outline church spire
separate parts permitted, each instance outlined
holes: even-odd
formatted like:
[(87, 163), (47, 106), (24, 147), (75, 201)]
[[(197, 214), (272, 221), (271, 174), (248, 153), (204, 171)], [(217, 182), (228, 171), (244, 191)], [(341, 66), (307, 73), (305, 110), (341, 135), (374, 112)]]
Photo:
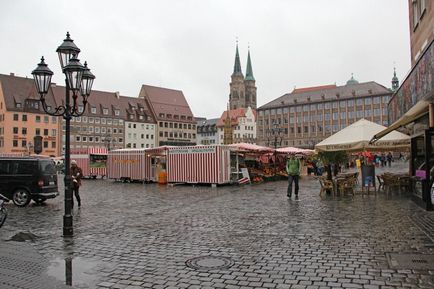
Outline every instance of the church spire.
[(251, 62), (250, 54), (250, 50), (249, 48), (248, 53), (247, 66), (246, 71), (246, 75), (245, 80), (250, 80), (254, 81), (255, 79), (253, 75), (253, 72)]
[(236, 51), (235, 62), (234, 66), (234, 70), (233, 75), (243, 75), (242, 72), (241, 67), (239, 54), (238, 47), (238, 41), (237, 39)]
[(394, 66), (394, 75), (392, 79), (392, 91), (395, 92), (398, 90), (399, 86), (399, 80), (396, 75), (396, 69)]

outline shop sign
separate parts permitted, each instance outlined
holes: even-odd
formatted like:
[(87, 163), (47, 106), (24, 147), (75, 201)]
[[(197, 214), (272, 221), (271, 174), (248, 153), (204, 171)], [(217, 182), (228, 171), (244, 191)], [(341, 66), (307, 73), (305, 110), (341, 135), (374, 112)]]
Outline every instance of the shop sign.
[(201, 148), (182, 148), (170, 149), (169, 152), (173, 154), (196, 154), (211, 153), (215, 153), (216, 150), (215, 147), (205, 147)]

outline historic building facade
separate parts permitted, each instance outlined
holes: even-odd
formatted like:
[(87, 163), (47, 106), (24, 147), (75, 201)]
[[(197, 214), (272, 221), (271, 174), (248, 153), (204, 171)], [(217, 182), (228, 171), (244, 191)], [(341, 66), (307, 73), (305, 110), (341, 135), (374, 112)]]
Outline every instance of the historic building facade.
[[(156, 128), (154, 116), (144, 100), (137, 98), (124, 96), (120, 96), (118, 92), (109, 92), (93, 90), (89, 98), (85, 111), (82, 116), (71, 119), (71, 149), (77, 149), (91, 147), (105, 147), (109, 150), (124, 148), (140, 148), (155, 147), (155, 142)], [(63, 103), (64, 99), (64, 87), (52, 85), (52, 90), (58, 103)], [(63, 120), (62, 131), (62, 149), (64, 145), (65, 126)]]
[(218, 144), (219, 142), (217, 126), (218, 118), (214, 118), (216, 119), (201, 119), (197, 120), (197, 144), (207, 145), (214, 144)]
[(411, 143), (410, 172), (415, 178), (413, 193), (413, 198), (416, 202), (428, 210), (434, 210), (434, 205), (431, 201), (431, 185), (433, 181), (433, 174), (434, 166), (432, 159), (434, 140), (434, 31), (434, 1), (428, 0), (408, 0), (409, 10), (409, 22), (411, 57), (411, 69), (402, 83), (395, 91), (388, 105), (389, 119), (389, 127), (374, 136), (373, 141), (380, 139), (393, 130), (400, 130), (411, 135)]
[[(15, 76), (14, 74), (6, 75), (0, 74), (0, 153), (29, 154), (33, 154), (34, 148), (34, 136), (42, 136), (42, 155), (55, 156), (60, 156), (60, 118), (47, 115), (44, 111), (40, 103), (38, 93), (33, 79)], [(53, 108), (57, 105), (51, 90), (46, 96), (47, 104), (49, 108)]]
[(255, 110), (257, 106), (257, 96), (256, 94), (257, 90), (255, 84), (255, 79), (253, 73), (250, 55), (250, 50), (248, 53), (246, 74), (245, 78), (242, 72), (239, 54), (238, 45), (237, 43), (236, 50), (236, 54), (235, 59), (234, 70), (231, 76), (230, 89), (229, 101), (230, 105), (230, 109), (245, 108), (250, 107)]
[(219, 144), (243, 143), (256, 143), (256, 111), (249, 107), (247, 108), (241, 108), (230, 110), (224, 111), (217, 123), (218, 135), (219, 140)]
[(157, 146), (168, 145), (180, 146), (191, 145), (196, 145), (197, 141), (196, 132), (197, 134), (196, 122), (186, 99), (182, 91), (158, 87), (146, 85), (142, 85), (139, 97), (145, 100), (148, 106), (152, 112), (158, 125)]
[(352, 77), (344, 86), (329, 85), (295, 89), (290, 93), (284, 95), (258, 108), (257, 131), (257, 144), (262, 145), (270, 145), (269, 132), (275, 123), (284, 130), (281, 146), (292, 146), (304, 148), (314, 148), (314, 145), (336, 132), (362, 118), (384, 125), (388, 125), (388, 117), (387, 105), (392, 94), (391, 90), (373, 81), (360, 83)]

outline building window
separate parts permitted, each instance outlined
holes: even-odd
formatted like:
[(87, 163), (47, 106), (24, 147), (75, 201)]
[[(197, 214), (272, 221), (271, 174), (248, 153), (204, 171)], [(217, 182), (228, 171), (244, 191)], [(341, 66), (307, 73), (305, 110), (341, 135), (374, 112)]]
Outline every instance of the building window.
[(44, 135), (47, 136), (48, 136), (49, 132), (49, 130), (48, 129), (44, 129)]
[(44, 123), (49, 123), (49, 116), (44, 116)]
[(25, 135), (27, 134), (27, 128), (23, 127), (25, 128), (22, 128), (22, 134)]
[(83, 116), (82, 118), (82, 122), (85, 123), (87, 123), (87, 116)]
[(18, 127), (13, 127), (13, 134), (18, 134)]
[(17, 114), (13, 114), (13, 119), (14, 121), (18, 121), (19, 119), (19, 115)]
[(22, 147), (26, 148), (27, 146), (27, 141), (26, 140), (22, 140)]
[(115, 109), (115, 115), (118, 116), (120, 115), (120, 110), (119, 109)]
[(91, 112), (92, 114), (96, 114), (96, 107), (91, 107)]
[(419, 19), (418, 6), (417, 0), (412, 0), (413, 14), (413, 27), (415, 30), (418, 24)]
[(56, 142), (54, 140), (52, 143), (52, 147), (51, 145), (52, 148), (56, 148)]
[(13, 147), (18, 147), (18, 140), (13, 140)]
[(373, 100), (369, 97), (370, 98), (365, 98), (365, 105), (371, 105), (372, 101)]
[(37, 128), (35, 130), (35, 135), (39, 136), (40, 134), (40, 130), (41, 129)]
[(420, 3), (420, 17), (422, 18), (426, 9), (426, 0), (421, 0)]
[(28, 115), (24, 114), (22, 116), (22, 121), (27, 121), (27, 116)]
[(104, 115), (108, 115), (108, 109), (107, 108), (103, 108), (103, 113)]

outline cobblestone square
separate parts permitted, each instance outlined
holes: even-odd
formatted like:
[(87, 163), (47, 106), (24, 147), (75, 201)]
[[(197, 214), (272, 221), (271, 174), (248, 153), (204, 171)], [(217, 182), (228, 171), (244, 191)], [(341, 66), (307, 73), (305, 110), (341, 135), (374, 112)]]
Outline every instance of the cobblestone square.
[[(300, 199), (286, 197), (286, 180), (256, 185), (211, 187), (205, 186), (161, 186), (156, 184), (122, 183), (109, 180), (86, 180), (82, 188), (82, 209), (74, 208), (74, 236), (71, 240), (62, 238), (63, 188), (59, 197), (43, 206), (32, 204), (24, 209), (8, 205), (9, 215), (4, 227), (0, 229), (1, 244), (23, 245), (23, 255), (29, 246), (40, 254), (44, 261), (48, 278), (55, 278), (65, 284), (65, 260), (72, 261), (72, 285), (77, 288), (434, 288), (434, 268), (421, 270), (388, 266), (387, 253), (409, 253), (428, 256), (434, 254), (434, 213), (425, 211), (413, 203), (406, 192), (379, 193), (367, 195), (319, 197), (319, 183), (312, 175), (301, 179)], [(219, 269), (191, 268), (185, 263), (195, 257), (210, 257), (227, 258), (229, 266)], [(33, 242), (5, 242), (19, 232), (29, 232), (37, 236)], [(0, 277), (6, 274), (5, 262), (0, 262)], [(23, 283), (22, 287), (9, 288), (32, 288)], [(214, 259), (214, 264), (224, 263)], [(3, 250), (0, 259), (5, 258)]]

